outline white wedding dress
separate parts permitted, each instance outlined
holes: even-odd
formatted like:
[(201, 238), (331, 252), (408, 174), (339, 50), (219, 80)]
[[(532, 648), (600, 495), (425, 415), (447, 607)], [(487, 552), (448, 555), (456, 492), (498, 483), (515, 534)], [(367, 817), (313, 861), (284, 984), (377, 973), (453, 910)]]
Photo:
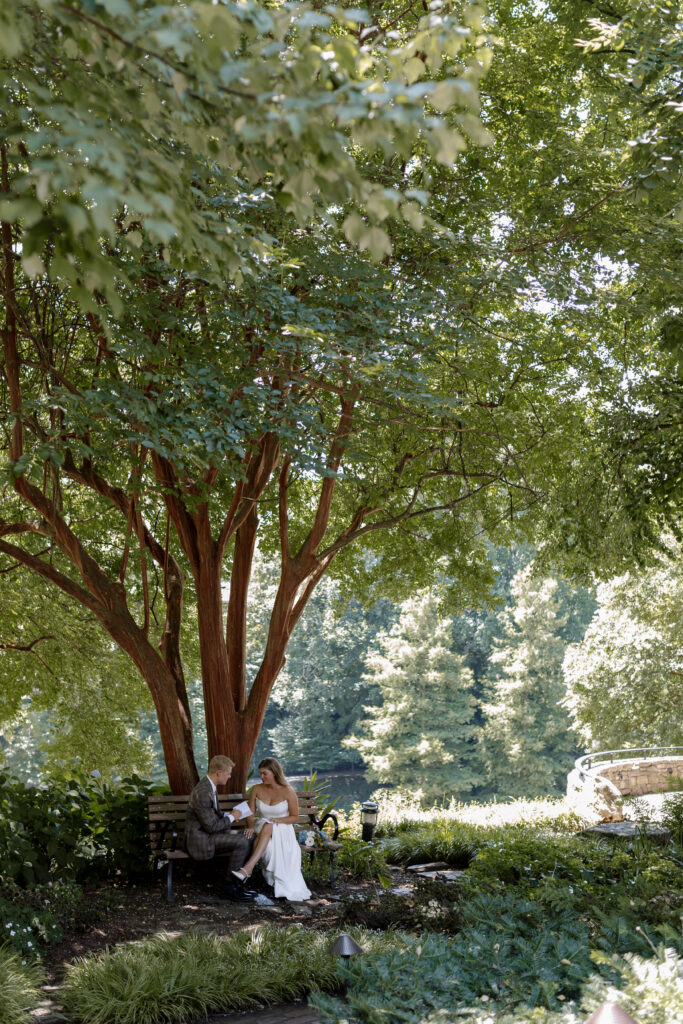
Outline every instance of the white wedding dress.
[[(301, 850), (292, 824), (273, 822), (273, 830), (269, 843), (261, 857), (261, 867), (266, 881), (273, 886), (275, 897), (284, 897), (289, 900), (300, 901), (310, 899), (311, 893), (304, 881), (301, 870)], [(288, 816), (288, 802), (284, 800), (272, 805), (265, 804), (257, 796), (255, 832), (259, 833), (265, 824), (275, 818)]]

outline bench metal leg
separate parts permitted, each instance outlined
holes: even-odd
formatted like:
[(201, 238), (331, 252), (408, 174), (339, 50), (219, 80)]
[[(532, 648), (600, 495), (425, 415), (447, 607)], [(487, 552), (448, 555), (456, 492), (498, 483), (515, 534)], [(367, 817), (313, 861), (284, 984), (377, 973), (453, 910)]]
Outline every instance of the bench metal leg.
[(171, 903), (174, 902), (174, 898), (172, 888), (173, 866), (173, 861), (168, 859), (167, 866), (167, 902)]

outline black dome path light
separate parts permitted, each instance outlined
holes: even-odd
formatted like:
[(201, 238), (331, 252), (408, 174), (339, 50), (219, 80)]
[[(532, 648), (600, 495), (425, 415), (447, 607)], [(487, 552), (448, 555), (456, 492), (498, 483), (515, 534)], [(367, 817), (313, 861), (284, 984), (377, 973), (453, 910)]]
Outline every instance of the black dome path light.
[[(355, 955), (363, 952), (363, 948), (347, 933), (341, 933), (330, 946), (329, 950), (331, 954), (342, 958), (346, 967), (350, 962), (350, 958)], [(345, 978), (343, 988), (344, 996), (347, 993), (348, 983)]]

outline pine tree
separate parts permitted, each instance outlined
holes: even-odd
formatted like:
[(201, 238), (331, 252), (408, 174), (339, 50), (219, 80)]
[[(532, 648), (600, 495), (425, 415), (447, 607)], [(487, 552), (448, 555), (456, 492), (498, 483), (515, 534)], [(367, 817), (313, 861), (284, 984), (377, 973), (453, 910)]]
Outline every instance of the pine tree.
[(474, 719), (476, 703), (472, 694), (473, 676), (460, 655), (452, 652), (451, 620), (439, 617), (437, 598), (427, 590), (402, 603), (399, 622), (380, 639), (380, 652), (369, 658), (367, 680), (378, 687), (381, 694), (381, 705), (368, 708), (358, 734), (349, 738), (345, 744), (360, 752), (367, 763), (367, 778), (415, 795), (427, 803), (441, 798), (465, 798), (478, 783)]
[(511, 586), (514, 605), (504, 611), (505, 635), (491, 657), (490, 683), (491, 701), (483, 708), (487, 717), (482, 739), (484, 760), (489, 774), (489, 792), (499, 797), (538, 797), (558, 794), (564, 791), (566, 776), (578, 752), (578, 738), (572, 727), (569, 715), (562, 703), (566, 695), (562, 666), (566, 644), (565, 633), (568, 617), (562, 611), (558, 593), (558, 583), (554, 578), (534, 579), (529, 566), (516, 574)]

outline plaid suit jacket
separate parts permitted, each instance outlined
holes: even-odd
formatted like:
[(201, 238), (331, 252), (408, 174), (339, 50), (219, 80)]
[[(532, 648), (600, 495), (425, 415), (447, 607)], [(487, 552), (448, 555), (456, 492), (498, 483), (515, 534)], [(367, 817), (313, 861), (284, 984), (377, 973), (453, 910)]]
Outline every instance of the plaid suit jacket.
[[(189, 799), (185, 825), (185, 846), (188, 853), (196, 860), (207, 860), (212, 858), (216, 851), (216, 837), (221, 834), (230, 832), (232, 822), (216, 809), (212, 784), (206, 775), (194, 789)], [(224, 844), (219, 841), (219, 845), (223, 848)]]

